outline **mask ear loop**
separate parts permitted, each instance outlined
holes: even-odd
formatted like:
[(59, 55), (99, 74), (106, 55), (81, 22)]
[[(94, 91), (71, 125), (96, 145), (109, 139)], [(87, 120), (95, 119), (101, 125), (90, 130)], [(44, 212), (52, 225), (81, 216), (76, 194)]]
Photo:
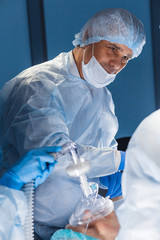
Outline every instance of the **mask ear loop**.
[(87, 48), (84, 48), (83, 53), (83, 63), (85, 64), (84, 60), (85, 50)]
[[(92, 58), (94, 55), (94, 42), (92, 45)], [(84, 58), (85, 53), (86, 47), (83, 52), (83, 62), (85, 65)]]
[(92, 45), (92, 58), (94, 55), (94, 42)]

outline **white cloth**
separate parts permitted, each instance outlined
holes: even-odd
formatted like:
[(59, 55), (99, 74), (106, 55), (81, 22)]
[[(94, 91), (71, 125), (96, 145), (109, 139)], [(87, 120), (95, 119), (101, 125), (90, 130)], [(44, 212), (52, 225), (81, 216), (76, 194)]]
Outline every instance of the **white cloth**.
[(118, 216), (121, 228), (118, 236), (117, 240), (160, 240), (160, 225), (159, 227), (160, 219), (160, 110), (158, 110), (145, 119), (140, 125), (135, 132), (129, 144), (126, 154), (126, 158), (125, 169), (123, 174), (122, 185), (122, 190), (124, 199), (124, 203), (118, 208)]
[[(62, 53), (54, 59), (45, 63), (35, 66), (24, 71), (7, 83), (1, 92), (0, 97), (1, 110), (0, 135), (0, 140), (3, 152), (1, 173), (8, 168), (30, 149), (50, 145), (56, 146), (64, 144), (69, 140), (77, 143), (80, 156), (91, 161), (91, 168), (88, 174), (89, 179), (94, 178), (98, 181), (100, 176), (108, 175), (117, 171), (120, 163), (120, 153), (117, 149), (117, 144), (114, 138), (118, 128), (118, 124), (114, 109), (114, 105), (111, 94), (107, 88), (96, 89), (78, 76), (72, 75), (69, 70), (69, 53)], [(54, 169), (53, 173), (48, 177), (46, 181), (37, 188), (35, 192), (35, 218), (36, 222), (49, 226), (64, 227), (78, 202), (82, 197), (82, 192), (80, 188), (79, 180), (69, 177), (65, 171), (66, 167), (72, 162), (69, 156), (65, 156), (60, 158)], [(46, 236), (47, 229), (43, 234)]]
[(25, 218), (26, 211), (27, 207), (26, 199), (22, 191), (13, 190), (6, 187), (0, 185), (0, 239), (3, 240), (25, 240), (24, 230), (23, 229)]

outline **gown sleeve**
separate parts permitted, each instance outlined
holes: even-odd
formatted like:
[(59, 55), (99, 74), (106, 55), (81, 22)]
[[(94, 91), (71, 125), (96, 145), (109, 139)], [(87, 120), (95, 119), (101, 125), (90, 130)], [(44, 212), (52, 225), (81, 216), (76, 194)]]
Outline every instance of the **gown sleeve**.
[(27, 206), (26, 200), (25, 196), (22, 191), (18, 191), (13, 189), (8, 188), (4, 186), (0, 185), (0, 216), (1, 214), (0, 221), (0, 239), (7, 240), (9, 239), (12, 240), (18, 239), (25, 240), (24, 230), (23, 229), (25, 218)]
[[(61, 93), (54, 83), (54, 82), (44, 78), (42, 73), (33, 78), (26, 78), (17, 86), (14, 89), (11, 93), (6, 103), (3, 122), (3, 132), (2, 137), (7, 144), (4, 148), (4, 155), (7, 154), (8, 156), (5, 160), (5, 165), (7, 169), (12, 166), (13, 152), (17, 151), (17, 160), (32, 149), (44, 146), (60, 146), (70, 140), (69, 132), (64, 107), (64, 101)], [(85, 146), (79, 145), (78, 148), (80, 156), (90, 161), (91, 163), (91, 168), (88, 176), (92, 178), (111, 174), (117, 171), (120, 163), (120, 152), (111, 148), (98, 148), (90, 146)]]

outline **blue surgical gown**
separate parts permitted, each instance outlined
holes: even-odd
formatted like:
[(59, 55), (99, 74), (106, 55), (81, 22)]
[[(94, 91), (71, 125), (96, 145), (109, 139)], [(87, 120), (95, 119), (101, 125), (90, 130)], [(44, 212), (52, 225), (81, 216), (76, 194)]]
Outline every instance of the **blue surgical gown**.
[[(117, 150), (117, 144), (114, 138), (118, 128), (118, 124), (114, 109), (114, 105), (111, 94), (107, 88), (95, 88), (81, 78), (70, 73), (69, 68), (69, 57), (72, 52), (67, 53), (62, 53), (52, 60), (32, 67), (24, 71), (7, 83), (2, 90), (0, 96), (0, 139), (1, 147), (3, 152), (2, 157), (0, 175), (22, 156), (31, 149), (48, 145), (58, 146), (66, 143), (69, 139), (77, 144), (79, 155), (85, 159), (91, 161), (91, 168), (87, 175), (90, 181), (98, 181), (99, 177), (111, 174), (117, 171), (120, 163), (120, 154)], [(54, 169), (53, 173), (48, 177), (46, 181), (37, 188), (35, 192), (35, 220), (37, 225), (64, 227), (68, 222), (68, 220), (76, 205), (83, 195), (80, 187), (78, 178), (72, 178), (66, 173), (65, 169), (72, 161), (68, 155), (60, 158)]]

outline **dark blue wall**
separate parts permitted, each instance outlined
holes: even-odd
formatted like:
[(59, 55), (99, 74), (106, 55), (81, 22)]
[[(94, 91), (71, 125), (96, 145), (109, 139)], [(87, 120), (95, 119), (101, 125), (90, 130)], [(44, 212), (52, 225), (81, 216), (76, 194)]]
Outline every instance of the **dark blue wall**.
[[(143, 23), (145, 28), (147, 38), (147, 42), (141, 55), (136, 59), (129, 62), (127, 67), (120, 73), (118, 75), (114, 83), (109, 87), (113, 95), (116, 107), (115, 109), (119, 122), (120, 127), (117, 137), (130, 136), (143, 118), (155, 110), (155, 96), (154, 89), (153, 66), (152, 50), (150, 8), (149, 0), (116, 0), (112, 1), (102, 0), (50, 0), (44, 0), (44, 16), (46, 31), (46, 37), (48, 60), (54, 57), (62, 51), (68, 51), (73, 48), (72, 42), (74, 38), (74, 34), (78, 32), (86, 21), (99, 10), (110, 7), (118, 7), (127, 9), (137, 16)], [(7, 81), (24, 69), (31, 66), (32, 63), (28, 21), (27, 14), (27, 5), (25, 0), (0, 0), (0, 51), (1, 55), (0, 62), (0, 88)]]
[(28, 26), (26, 6), (26, 1), (22, 0), (0, 0), (0, 89), (4, 83), (24, 69), (31, 66), (30, 46), (29, 41), (29, 37)]

